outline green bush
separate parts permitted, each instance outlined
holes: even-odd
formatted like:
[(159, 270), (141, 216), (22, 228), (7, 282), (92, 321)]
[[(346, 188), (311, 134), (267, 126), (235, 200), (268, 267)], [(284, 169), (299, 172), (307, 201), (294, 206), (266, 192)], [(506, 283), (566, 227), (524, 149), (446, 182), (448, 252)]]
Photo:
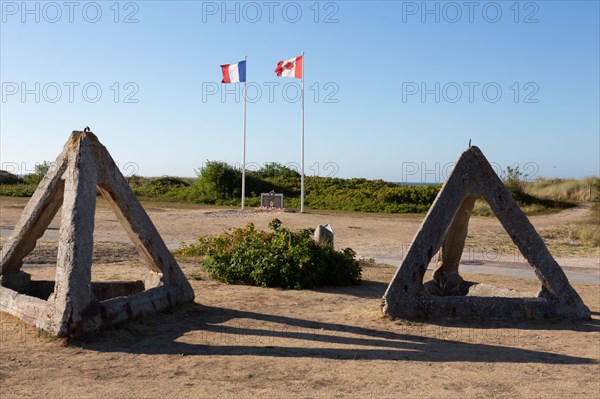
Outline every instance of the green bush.
[(305, 229), (295, 232), (281, 226), (281, 221), (274, 219), (269, 223), (270, 232), (258, 231), (251, 223), (242, 228), (235, 229), (230, 233), (226, 233), (212, 237), (198, 237), (196, 243), (190, 245), (182, 244), (175, 254), (182, 256), (205, 256), (201, 264), (211, 277), (228, 283), (253, 285), (267, 287), (276, 287), (302, 289), (328, 285), (338, 286), (359, 284), (361, 276), (361, 266), (355, 257), (355, 253), (350, 247), (338, 252), (332, 246), (317, 244), (312, 238), (313, 229)]
[(504, 176), (504, 183), (506, 188), (518, 202), (520, 197), (524, 194), (524, 177), (526, 178), (528, 176), (523, 174), (519, 169), (519, 165), (514, 168), (507, 166)]
[(151, 184), (159, 186), (170, 187), (168, 188), (177, 187), (186, 187), (190, 186), (190, 183), (178, 177), (166, 176), (156, 178), (152, 179)]
[(52, 163), (48, 161), (44, 161), (40, 164), (36, 164), (34, 168), (35, 172), (36, 173), (24, 175), (23, 179), (24, 183), (31, 185), (38, 185), (48, 171)]
[(209, 202), (216, 203), (217, 200), (225, 200), (239, 197), (241, 190), (241, 171), (224, 162), (214, 161), (208, 161), (198, 172), (198, 177), (197, 186), (199, 191)]
[(276, 162), (270, 162), (272, 163), (267, 163), (256, 172), (250, 172), (258, 177), (263, 179), (270, 178), (275, 178), (279, 177), (288, 178), (300, 178), (300, 174), (295, 170), (291, 168)]
[(10, 185), (19, 184), (23, 183), (23, 179), (16, 175), (4, 170), (0, 170), (0, 185)]

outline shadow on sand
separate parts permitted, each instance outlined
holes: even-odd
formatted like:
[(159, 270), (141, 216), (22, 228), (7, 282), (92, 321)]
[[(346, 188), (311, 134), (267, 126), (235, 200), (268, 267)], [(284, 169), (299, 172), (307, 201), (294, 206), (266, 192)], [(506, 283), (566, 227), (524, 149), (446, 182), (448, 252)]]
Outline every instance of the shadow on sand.
[(326, 287), (313, 289), (314, 292), (334, 294), (338, 295), (340, 294), (352, 296), (359, 298), (382, 299), (383, 296), (389, 284), (376, 281), (362, 280), (359, 285), (354, 286), (336, 287)]
[(247, 311), (191, 304), (182, 306), (175, 311), (120, 324), (86, 339), (72, 340), (71, 345), (102, 352), (117, 352), (155, 355), (254, 356), (366, 360), (403, 360), (429, 362), (492, 362), (560, 364), (594, 364), (598, 360), (520, 348), (519, 346), (535, 343), (540, 338), (530, 331), (523, 331), (519, 329), (495, 330), (487, 336), (485, 331), (450, 329), (432, 325), (414, 324), (403, 325), (382, 323), (381, 329), (376, 329)]
[[(567, 320), (540, 320), (522, 321), (504, 320), (500, 319), (496, 320), (472, 320), (464, 321), (448, 319), (443, 321), (432, 320), (422, 321), (428, 324), (440, 327), (455, 327), (485, 329), (497, 329), (501, 328), (506, 329), (525, 330), (567, 330), (579, 332), (600, 332), (600, 312), (591, 311), (592, 319), (575, 321)], [(375, 281), (363, 280), (359, 286), (321, 288), (313, 290), (316, 292), (334, 294), (341, 294), (353, 296), (359, 298), (382, 299), (389, 284)]]

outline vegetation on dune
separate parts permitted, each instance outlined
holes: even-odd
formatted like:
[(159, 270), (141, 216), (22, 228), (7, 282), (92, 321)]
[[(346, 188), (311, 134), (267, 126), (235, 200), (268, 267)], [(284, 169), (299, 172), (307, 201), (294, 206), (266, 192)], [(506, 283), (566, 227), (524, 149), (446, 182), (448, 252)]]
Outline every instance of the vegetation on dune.
[(586, 224), (575, 226), (570, 232), (570, 238), (581, 245), (589, 247), (598, 249), (600, 246), (600, 223), (593, 223), (591, 224)]
[[(427, 211), (439, 191), (440, 186), (404, 186), (380, 180), (327, 178), (308, 175), (305, 179), (305, 204), (307, 208), (330, 210), (399, 213), (421, 213)], [(135, 177), (135, 184), (130, 180), (134, 192), (142, 198), (210, 204), (238, 206), (240, 202), (241, 190), (241, 171), (226, 163), (210, 161), (198, 171), (198, 178), (194, 181), (188, 181), (186, 185), (160, 185), (150, 178), (141, 182), (139, 177)], [(286, 208), (299, 208), (300, 204), (301, 179), (299, 173), (292, 169), (277, 163), (269, 163), (257, 171), (247, 171), (246, 180), (247, 205), (253, 207), (260, 206), (260, 193), (273, 191), (284, 194)]]
[[(424, 213), (429, 209), (440, 189), (441, 185), (404, 186), (381, 180), (353, 179), (307, 176), (305, 180), (305, 204), (308, 209), (395, 213)], [(127, 179), (136, 195), (142, 199), (175, 202), (236, 206), (240, 206), (241, 186), (241, 170), (223, 162), (210, 161), (197, 170), (197, 178), (182, 178), (166, 176), (155, 178), (147, 178), (133, 175)], [(568, 208), (582, 202), (596, 201), (596, 208), (600, 216), (599, 190), (600, 180), (597, 176), (581, 180), (569, 179), (548, 179), (540, 178), (534, 181), (526, 181), (518, 168), (508, 167), (504, 174), (504, 183), (523, 210), (528, 214), (540, 213)], [(257, 208), (260, 204), (260, 193), (273, 191), (284, 194), (286, 208), (300, 208), (301, 177), (297, 171), (277, 163), (270, 163), (256, 171), (246, 171), (246, 205)], [(45, 162), (36, 166), (36, 172), (21, 178), (6, 172), (0, 174), (0, 195), (15, 196), (31, 196), (50, 164)], [(487, 203), (480, 198), (476, 203), (472, 214), (485, 216), (494, 214)]]
[[(578, 203), (596, 201), (600, 201), (598, 194), (600, 190), (600, 177), (590, 177), (582, 180), (570, 179), (551, 179), (539, 178), (533, 181), (526, 181), (518, 166), (515, 168), (507, 167), (503, 177), (505, 186), (524, 212), (528, 214), (544, 213), (550, 211), (565, 209), (574, 206)], [(486, 216), (492, 216), (493, 212), (488, 204), (482, 199), (478, 199), (473, 210), (473, 215)]]
[(539, 178), (535, 181), (529, 182), (524, 186), (524, 191), (531, 196), (559, 201), (590, 202), (594, 201), (598, 202), (600, 197), (598, 195), (600, 188), (600, 177), (589, 177), (584, 179), (553, 179)]
[(4, 184), (0, 184), (0, 196), (21, 197), (31, 197), (37, 188), (37, 184), (14, 184), (8, 185)]
[(185, 198), (180, 198), (179, 194), (187, 188), (191, 187), (193, 182), (188, 181), (191, 179), (183, 179), (175, 177), (165, 176), (157, 178), (146, 178), (135, 175), (128, 178), (129, 185), (137, 196), (143, 198), (152, 199), (154, 198), (169, 201), (183, 201), (187, 202)]
[(32, 196), (35, 191), (37, 186), (49, 169), (52, 164), (48, 161), (43, 161), (41, 164), (35, 164), (34, 173), (23, 175), (25, 176), (18, 176), (4, 170), (0, 170), (0, 196), (27, 197)]
[(280, 220), (274, 218), (269, 224), (270, 232), (257, 230), (252, 223), (227, 233), (211, 237), (198, 237), (195, 243), (188, 245), (182, 243), (175, 253), (179, 256), (203, 256), (201, 267), (208, 272), (211, 277), (228, 283), (253, 285), (267, 287), (302, 289), (328, 285), (339, 286), (359, 284), (361, 276), (361, 267), (352, 249), (348, 248), (337, 252), (332, 246), (317, 243), (312, 239), (313, 229), (305, 229), (295, 232), (283, 227)]
[[(592, 191), (592, 196), (595, 195), (595, 202), (593, 206), (594, 216), (590, 222), (582, 225), (575, 226), (570, 233), (571, 238), (576, 241), (575, 242), (591, 248), (594, 248), (598, 251), (600, 247), (600, 178), (592, 177), (584, 180), (584, 187), (577, 189), (572, 189), (571, 193), (576, 193), (577, 196), (580, 196), (582, 191), (585, 191), (585, 183), (587, 183), (588, 196), (590, 195), (590, 191)], [(565, 188), (572, 187), (581, 187), (581, 183), (577, 185), (578, 181), (569, 181), (569, 185), (562, 185), (561, 190), (561, 194)], [(589, 187), (595, 187), (595, 194), (593, 190)]]

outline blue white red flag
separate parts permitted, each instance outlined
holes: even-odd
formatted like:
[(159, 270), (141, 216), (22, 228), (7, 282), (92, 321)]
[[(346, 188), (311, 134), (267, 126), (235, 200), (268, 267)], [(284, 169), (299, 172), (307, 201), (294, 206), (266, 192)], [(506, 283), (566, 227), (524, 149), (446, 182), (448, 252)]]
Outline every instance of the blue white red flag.
[(221, 65), (223, 76), (222, 83), (227, 83), (246, 82), (246, 61), (241, 61), (234, 64), (229, 64)]

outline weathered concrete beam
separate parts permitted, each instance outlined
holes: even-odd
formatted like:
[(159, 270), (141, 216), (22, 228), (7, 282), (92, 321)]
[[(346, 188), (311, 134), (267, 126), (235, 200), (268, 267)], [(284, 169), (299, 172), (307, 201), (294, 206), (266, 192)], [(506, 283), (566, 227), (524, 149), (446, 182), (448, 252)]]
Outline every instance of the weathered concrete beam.
[(67, 167), (67, 159), (69, 148), (69, 142), (63, 151), (51, 166), (26, 206), (11, 235), (0, 252), (0, 274), (17, 273), (21, 268), (23, 259), (35, 248), (38, 239), (42, 236), (62, 205), (64, 188), (63, 175)]
[(57, 335), (66, 335), (70, 329), (77, 329), (83, 318), (83, 313), (90, 305), (92, 301), (91, 278), (91, 269), (93, 253), (93, 243), (94, 221), (96, 202), (96, 190), (98, 179), (97, 166), (99, 162), (93, 147), (93, 138), (87, 135), (82, 135), (73, 145), (73, 149), (69, 152), (68, 167), (65, 173), (65, 189), (60, 228), (56, 275), (54, 292), (47, 301), (50, 303), (49, 312), (43, 317), (47, 317), (48, 330)]

